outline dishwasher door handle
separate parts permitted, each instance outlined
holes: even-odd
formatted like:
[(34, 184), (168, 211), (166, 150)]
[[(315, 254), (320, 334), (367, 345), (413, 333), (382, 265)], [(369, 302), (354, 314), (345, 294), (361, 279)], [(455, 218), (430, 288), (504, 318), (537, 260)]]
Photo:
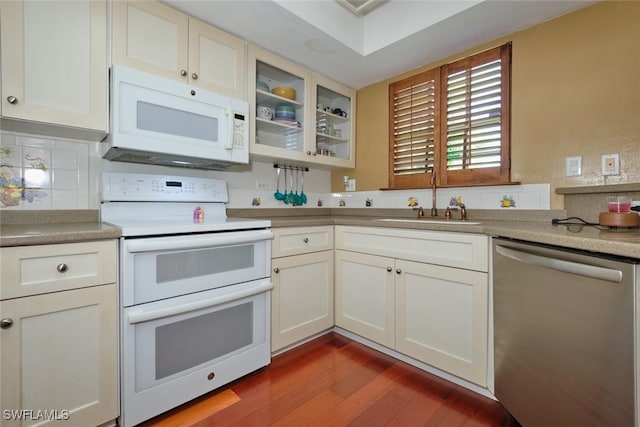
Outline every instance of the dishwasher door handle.
[(506, 257), (514, 260), (532, 265), (540, 266), (554, 270), (615, 283), (619, 284), (622, 283), (623, 277), (622, 271), (564, 260), (547, 257), (529, 253), (523, 251), (505, 247), (500, 245), (496, 245), (496, 252)]

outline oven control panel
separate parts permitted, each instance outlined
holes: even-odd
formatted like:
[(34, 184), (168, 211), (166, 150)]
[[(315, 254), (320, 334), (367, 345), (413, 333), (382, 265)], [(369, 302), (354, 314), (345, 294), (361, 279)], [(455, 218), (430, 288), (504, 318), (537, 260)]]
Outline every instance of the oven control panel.
[(177, 202), (228, 202), (228, 194), (226, 182), (222, 180), (206, 178), (127, 173), (108, 173), (102, 175), (102, 201), (154, 201)]

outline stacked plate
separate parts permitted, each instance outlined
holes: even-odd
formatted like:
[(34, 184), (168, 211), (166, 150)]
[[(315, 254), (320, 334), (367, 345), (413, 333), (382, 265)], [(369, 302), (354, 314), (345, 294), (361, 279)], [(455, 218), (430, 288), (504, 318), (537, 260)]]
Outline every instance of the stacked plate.
[(295, 121), (296, 117), (296, 114), (295, 109), (293, 106), (285, 105), (280, 105), (276, 107), (275, 112), (275, 116), (274, 114), (275, 119), (279, 119), (290, 120)]

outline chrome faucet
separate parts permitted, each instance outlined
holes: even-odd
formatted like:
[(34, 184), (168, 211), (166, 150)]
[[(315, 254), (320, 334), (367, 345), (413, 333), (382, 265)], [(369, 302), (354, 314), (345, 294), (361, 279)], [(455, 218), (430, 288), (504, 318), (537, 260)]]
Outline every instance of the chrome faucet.
[(432, 187), (432, 206), (430, 216), (435, 217), (438, 215), (436, 207), (436, 184), (435, 167), (432, 167), (431, 170), (432, 175), (431, 178), (430, 183)]

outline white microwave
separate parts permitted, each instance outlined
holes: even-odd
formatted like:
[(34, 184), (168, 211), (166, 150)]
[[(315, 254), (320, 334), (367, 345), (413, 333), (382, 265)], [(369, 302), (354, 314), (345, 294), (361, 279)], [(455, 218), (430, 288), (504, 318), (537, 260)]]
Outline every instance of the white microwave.
[(111, 127), (102, 156), (108, 160), (215, 170), (224, 169), (232, 165), (249, 163), (249, 104), (245, 101), (193, 87), (186, 84), (115, 65), (111, 68)]

